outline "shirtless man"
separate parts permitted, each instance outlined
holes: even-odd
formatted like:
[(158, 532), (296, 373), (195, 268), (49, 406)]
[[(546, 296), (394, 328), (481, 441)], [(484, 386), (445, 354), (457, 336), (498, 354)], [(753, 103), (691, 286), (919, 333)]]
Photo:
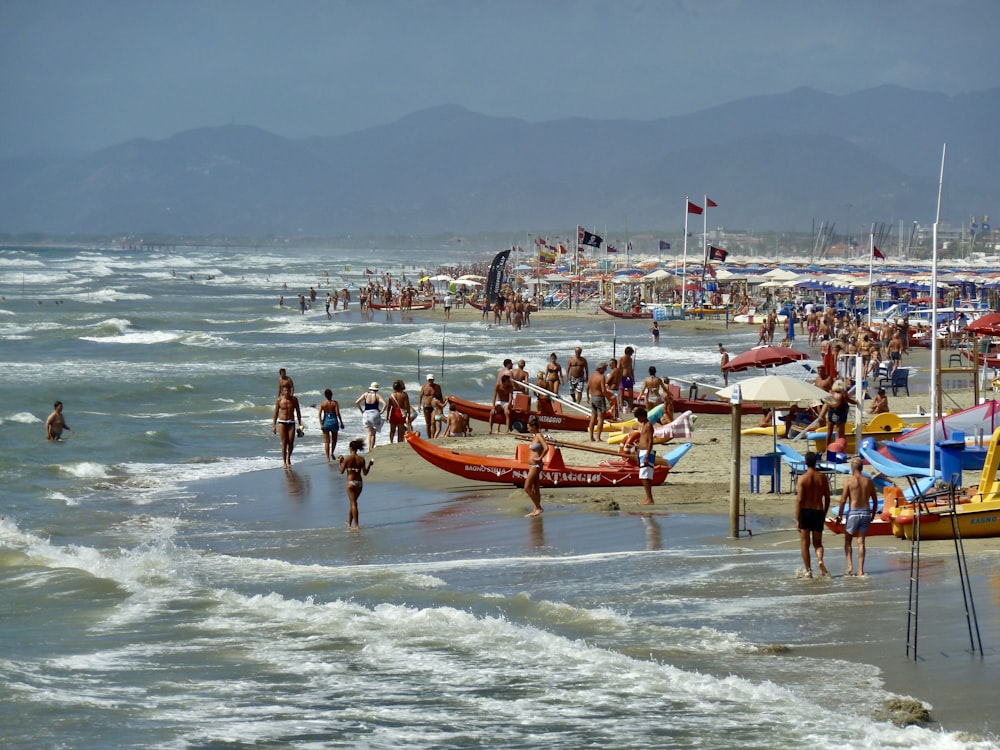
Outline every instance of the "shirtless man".
[(608, 372), (606, 378), (606, 386), (608, 391), (610, 391), (612, 400), (612, 413), (617, 417), (619, 413), (617, 395), (618, 390), (621, 379), (621, 372), (616, 359), (610, 359), (608, 363)]
[(294, 395), (294, 384), (291, 378), (287, 374), (285, 368), (279, 368), (279, 382), (277, 394), (280, 396), (282, 391), (283, 386), (288, 385), (290, 389), (290, 395)]
[(529, 382), (529, 373), (525, 368), (526, 362), (521, 358), (511, 372), (511, 379), (513, 383), (515, 391), (527, 393), (529, 391), (522, 384)]
[(795, 507), (795, 516), (800, 539), (800, 548), (804, 569), (802, 575), (806, 578), (813, 578), (810, 555), (810, 541), (815, 549), (818, 564), (821, 575), (826, 576), (828, 572), (824, 562), (824, 551), (822, 543), (822, 534), (825, 518), (830, 506), (831, 496), (827, 477), (816, 469), (817, 454), (809, 450), (804, 458), (807, 469), (798, 479)]
[[(604, 416), (608, 406), (608, 397), (610, 393), (606, 383), (605, 374), (608, 368), (608, 363), (601, 361), (595, 371), (587, 378), (586, 390), (591, 409), (591, 413), (588, 426), (590, 441), (595, 442), (599, 439), (603, 432)], [(596, 425), (598, 436), (595, 440), (594, 433)]]
[(639, 436), (636, 442), (637, 456), (639, 467), (639, 477), (643, 487), (645, 496), (640, 505), (650, 505), (654, 503), (651, 491), (655, 457), (653, 449), (653, 425), (648, 421), (646, 409), (638, 406), (634, 411), (634, 415), (639, 425)]
[(634, 363), (633, 359), (634, 349), (630, 346), (626, 346), (624, 353), (618, 364), (618, 369), (621, 377), (618, 387), (619, 403), (623, 410), (632, 408), (634, 400)]
[(511, 402), (513, 394), (513, 383), (509, 374), (505, 374), (500, 376), (500, 381), (495, 385), (492, 400), (492, 411), (490, 423), (490, 435), (493, 431), (493, 415), (501, 413), (505, 416), (506, 428), (506, 432), (510, 434), (511, 428)]
[(291, 386), (285, 383), (282, 387), (281, 393), (276, 400), (272, 424), (272, 434), (278, 434), (279, 425), (281, 429), (280, 435), (283, 465), (287, 468), (291, 466), (291, 456), (293, 451), (296, 434), (296, 421), (301, 429), (302, 423), (302, 417), (298, 400), (292, 393)]
[(824, 391), (831, 392), (834, 381), (834, 378), (826, 372), (826, 366), (822, 364), (817, 366), (817, 374), (813, 384)]
[(65, 421), (63, 415), (63, 403), (57, 400), (54, 404), (54, 410), (47, 419), (45, 425), (47, 440), (54, 441), (60, 441), (63, 430), (73, 431)]
[(904, 350), (903, 340), (898, 329), (888, 343), (888, 347), (890, 362), (889, 374), (891, 375), (901, 364), (902, 354)]
[(729, 372), (725, 367), (731, 358), (721, 342), (718, 344), (718, 349), (720, 356), (720, 370), (722, 374), (724, 382), (724, 385), (728, 385)]
[(846, 575), (850, 576), (854, 575), (853, 554), (853, 540), (856, 535), (858, 539), (858, 559), (857, 576), (865, 576), (864, 567), (866, 550), (865, 541), (869, 526), (876, 512), (878, 500), (874, 482), (862, 473), (863, 460), (856, 456), (851, 462), (851, 475), (845, 479), (840, 503), (836, 520), (838, 524), (848, 505), (845, 523), (845, 541)]
[(641, 391), (639, 396), (639, 400), (648, 410), (662, 402), (666, 397), (668, 393), (665, 385), (662, 379), (657, 376), (655, 365), (648, 368), (649, 375), (643, 382)]
[(566, 370), (570, 392), (570, 397), (577, 403), (581, 402), (586, 384), (589, 377), (589, 367), (587, 359), (582, 356), (582, 347), (576, 347), (574, 351), (574, 355), (567, 361)]
[(498, 371), (497, 380), (496, 382), (499, 383), (504, 375), (512, 376), (513, 366), (513, 361), (510, 358), (504, 359), (502, 368)]
[(434, 406), (433, 402), (436, 396), (443, 401), (443, 395), (440, 387), (434, 381), (434, 374), (428, 373), (426, 377), (426, 382), (421, 388), (418, 398), (418, 407), (422, 412), (424, 416), (426, 429), (426, 434), (428, 438), (432, 438), (434, 433), (433, 426), (433, 418)]

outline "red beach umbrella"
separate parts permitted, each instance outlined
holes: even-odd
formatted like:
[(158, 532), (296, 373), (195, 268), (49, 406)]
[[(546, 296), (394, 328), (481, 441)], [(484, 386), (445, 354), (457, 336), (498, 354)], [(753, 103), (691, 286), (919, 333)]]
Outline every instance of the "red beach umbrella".
[(1000, 336), (1000, 313), (989, 313), (977, 319), (968, 325), (965, 330), (970, 333), (979, 335), (996, 336)]
[(732, 358), (722, 369), (731, 372), (743, 371), (753, 368), (764, 368), (786, 364), (808, 358), (808, 354), (790, 347), (778, 346), (761, 346), (742, 353)]

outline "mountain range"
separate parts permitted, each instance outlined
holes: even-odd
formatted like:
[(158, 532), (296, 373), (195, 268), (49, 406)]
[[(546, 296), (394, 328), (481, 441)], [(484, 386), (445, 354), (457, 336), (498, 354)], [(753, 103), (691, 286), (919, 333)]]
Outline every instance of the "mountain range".
[(578, 223), (599, 231), (676, 230), (683, 227), (686, 196), (698, 204), (706, 194), (720, 205), (708, 216), (712, 225), (752, 230), (806, 231), (823, 220), (864, 233), (871, 222), (928, 224), (934, 220), (942, 145), (948, 143), (942, 218), (956, 224), (991, 211), (1000, 197), (996, 168), (1000, 154), (1000, 88), (954, 96), (886, 86), (839, 97), (804, 88), (779, 95), (750, 97), (688, 115), (650, 121), (570, 119), (533, 123), (513, 117), (485, 116), (451, 105), (429, 108), (388, 124), (343, 135), (289, 139), (246, 125), (198, 128), (158, 141), (136, 139), (74, 158), (0, 159), (0, 232), (105, 235), (156, 233), (177, 236), (306, 236), (405, 235), (532, 230), (572, 232)]

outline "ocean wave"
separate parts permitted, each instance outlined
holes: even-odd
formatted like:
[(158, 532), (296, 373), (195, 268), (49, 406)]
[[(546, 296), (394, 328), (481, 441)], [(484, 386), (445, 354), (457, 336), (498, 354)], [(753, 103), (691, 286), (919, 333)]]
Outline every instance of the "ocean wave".
[(59, 466), (60, 470), (72, 476), (80, 478), (92, 478), (101, 479), (110, 477), (108, 466), (95, 462), (87, 462), (85, 461), (66, 464)]
[(155, 331), (153, 332), (133, 332), (120, 335), (99, 337), (91, 336), (80, 336), (81, 340), (99, 343), (126, 344), (139, 344), (143, 345), (156, 344), (180, 340), (180, 334), (161, 331)]
[(11, 422), (25, 424), (29, 424), (42, 423), (42, 419), (29, 412), (20, 412), (4, 417), (0, 418), (0, 424), (7, 422)]

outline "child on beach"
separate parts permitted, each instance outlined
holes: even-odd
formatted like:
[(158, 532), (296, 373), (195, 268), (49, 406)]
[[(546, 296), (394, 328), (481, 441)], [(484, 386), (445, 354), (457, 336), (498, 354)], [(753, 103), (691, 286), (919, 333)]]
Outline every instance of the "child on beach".
[(357, 452), (365, 446), (365, 439), (358, 438), (351, 441), (349, 445), (350, 455), (338, 457), (340, 473), (346, 475), (346, 490), (350, 503), (349, 516), (347, 524), (348, 528), (354, 530), (359, 530), (359, 516), (357, 502), (363, 488), (362, 476), (368, 474), (373, 463), (373, 459), (368, 462)]

